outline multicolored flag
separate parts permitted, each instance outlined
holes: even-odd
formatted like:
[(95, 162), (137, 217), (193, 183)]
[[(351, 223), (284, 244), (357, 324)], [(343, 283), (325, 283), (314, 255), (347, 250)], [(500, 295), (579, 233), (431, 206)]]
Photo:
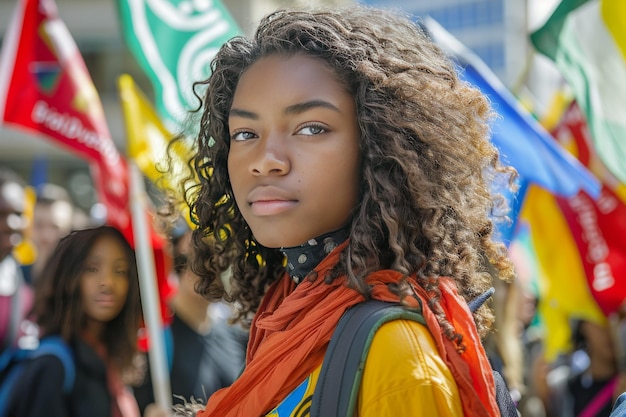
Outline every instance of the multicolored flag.
[(537, 308), (544, 330), (544, 353), (548, 361), (553, 361), (560, 354), (569, 352), (572, 346), (571, 319), (576, 318), (598, 323), (606, 323), (605, 316), (590, 292), (579, 249), (573, 237), (569, 226), (554, 195), (538, 186), (529, 187), (520, 215), (519, 221), (529, 227), (531, 242), (538, 270), (538, 304)]
[(221, 1), (189, 1), (185, 2), (174, 0), (157, 1), (139, 0), (119, 0), (118, 3), (124, 36), (127, 44), (142, 68), (148, 75), (154, 87), (156, 109), (169, 130), (178, 132), (184, 124), (190, 109), (198, 108), (199, 100), (194, 96), (193, 83), (207, 78), (210, 73), (210, 62), (222, 44), (232, 37), (241, 34), (238, 26)]
[(527, 197), (520, 216), (521, 220), (530, 226), (533, 245), (540, 269), (539, 280), (539, 310), (546, 328), (545, 336), (546, 351), (550, 359), (570, 349), (571, 338), (570, 319), (581, 319), (601, 323), (613, 313), (619, 310), (626, 299), (626, 283), (622, 278), (626, 273), (626, 242), (623, 238), (626, 233), (626, 207), (624, 198), (624, 185), (618, 182), (603, 165), (593, 150), (584, 116), (574, 101), (565, 111), (559, 124), (551, 131), (556, 141), (575, 156), (602, 179), (603, 186), (599, 197), (594, 199), (582, 191), (571, 197), (555, 196), (545, 191), (532, 188)]
[(626, 3), (622, 0), (563, 0), (543, 27), (531, 34), (531, 40), (537, 50), (554, 61), (562, 74), (572, 88), (577, 101), (586, 116), (595, 148), (600, 158), (606, 166), (622, 183), (626, 183), (626, 104), (626, 94)]
[(0, 62), (0, 122), (36, 134), (60, 144), (89, 161), (100, 201), (107, 207), (107, 218), (109, 223), (123, 230), (129, 227), (127, 168), (110, 135), (100, 100), (78, 49), (64, 23), (59, 18), (54, 0), (20, 0), (4, 41)]
[[(480, 58), (472, 52), (434, 20), (427, 17), (424, 21), (424, 26), (436, 43), (451, 57), (458, 63), (460, 77), (482, 91), (490, 99), (493, 108), (501, 117), (496, 120), (492, 126), (492, 142), (499, 149), (502, 163), (515, 167), (521, 178), (523, 191), (526, 184), (536, 184), (557, 195), (570, 196), (574, 195), (582, 189), (594, 196), (599, 195), (600, 184), (586, 168), (554, 142), (550, 135), (524, 108)], [(520, 207), (524, 197), (520, 195), (509, 195), (509, 205), (512, 209), (512, 217)], [(512, 232), (512, 227), (508, 227), (500, 232), (506, 243)]]
[(573, 102), (566, 111), (561, 122), (553, 131), (553, 135), (558, 142), (567, 147), (602, 180), (603, 186), (600, 196), (594, 200), (583, 192), (567, 199), (559, 198), (557, 200), (579, 250), (582, 263), (591, 293), (606, 316), (618, 311), (626, 298), (626, 282), (622, 279), (626, 274), (626, 207), (626, 187), (615, 178), (603, 165), (596, 153), (585, 122), (585, 118), (576, 102)]

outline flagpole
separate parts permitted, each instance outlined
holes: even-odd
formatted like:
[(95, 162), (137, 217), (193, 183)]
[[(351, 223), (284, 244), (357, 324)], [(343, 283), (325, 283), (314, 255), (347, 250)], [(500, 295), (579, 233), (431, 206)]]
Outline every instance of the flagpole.
[(11, 80), (11, 73), (15, 64), (15, 60), (19, 43), (19, 39), (22, 28), (26, 6), (26, 3), (22, 1), (17, 3), (14, 11), (7, 29), (6, 28), (4, 39), (1, 45), (0, 56), (0, 125), (3, 124), (6, 102), (6, 98)]
[(149, 360), (155, 403), (168, 411), (172, 408), (171, 391), (165, 346), (165, 341), (158, 294), (156, 286), (156, 275), (152, 248), (144, 201), (146, 193), (142, 174), (134, 161), (128, 160), (130, 179), (130, 198), (134, 239), (144, 320), (148, 331)]

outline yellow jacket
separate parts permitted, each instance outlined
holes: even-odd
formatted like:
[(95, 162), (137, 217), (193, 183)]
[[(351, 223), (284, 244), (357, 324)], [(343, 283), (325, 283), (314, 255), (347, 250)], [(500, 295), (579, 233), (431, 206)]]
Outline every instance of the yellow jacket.
[[(460, 397), (456, 384), (450, 371), (438, 353), (435, 343), (427, 327), (415, 321), (405, 320), (394, 320), (385, 324), (376, 332), (366, 360), (357, 407), (357, 417), (448, 416), (463, 416)], [(307, 417), (312, 397), (321, 367), (321, 364), (309, 377), (293, 391), (273, 410), (266, 416), (271, 417)]]

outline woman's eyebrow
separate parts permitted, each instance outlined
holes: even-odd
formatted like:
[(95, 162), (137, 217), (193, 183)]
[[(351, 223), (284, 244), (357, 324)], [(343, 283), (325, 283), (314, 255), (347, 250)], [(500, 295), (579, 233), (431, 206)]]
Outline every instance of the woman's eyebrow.
[[(287, 115), (302, 113), (314, 108), (326, 108), (341, 113), (340, 109), (330, 102), (323, 100), (311, 100), (306, 102), (293, 104), (285, 108), (284, 113)], [(229, 117), (239, 117), (254, 120), (259, 120), (259, 114), (250, 111), (237, 108), (231, 108), (229, 112)]]
[(229, 117), (238, 117), (255, 120), (258, 120), (259, 118), (258, 114), (255, 113), (250, 111), (242, 110), (244, 109), (231, 108), (229, 112)]
[(302, 113), (311, 109), (320, 107), (325, 108), (341, 113), (340, 109), (333, 104), (327, 101), (323, 100), (316, 99), (301, 103), (294, 104), (287, 107), (284, 112), (286, 114), (297, 114)]
[[(284, 113), (287, 114), (298, 114), (318, 107), (322, 107), (328, 109), (341, 113), (338, 107), (328, 101), (322, 100), (311, 100), (301, 103), (297, 103), (286, 107)], [(229, 117), (241, 117), (246, 119), (259, 120), (259, 115), (253, 112), (233, 107), (228, 114)]]

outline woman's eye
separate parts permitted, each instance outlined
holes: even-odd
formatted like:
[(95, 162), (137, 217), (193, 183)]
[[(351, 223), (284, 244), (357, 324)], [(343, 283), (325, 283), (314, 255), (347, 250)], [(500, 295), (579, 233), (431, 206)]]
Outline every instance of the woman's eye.
[(94, 273), (98, 271), (98, 268), (94, 266), (87, 266), (83, 269), (87, 272), (89, 272)]
[(317, 124), (313, 124), (311, 125), (307, 125), (301, 128), (297, 131), (297, 134), (306, 135), (318, 135), (326, 132), (327, 130), (324, 126)]
[(236, 132), (231, 135), (231, 140), (234, 141), (244, 141), (255, 138), (256, 136), (255, 134), (249, 131), (238, 131), (240, 132)]

